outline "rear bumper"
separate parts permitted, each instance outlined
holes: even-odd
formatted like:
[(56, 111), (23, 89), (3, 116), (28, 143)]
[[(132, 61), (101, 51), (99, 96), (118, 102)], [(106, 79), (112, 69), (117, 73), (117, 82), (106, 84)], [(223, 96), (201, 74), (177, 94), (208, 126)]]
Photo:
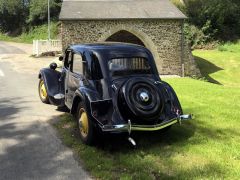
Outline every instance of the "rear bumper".
[(168, 121), (163, 122), (163, 123), (152, 125), (132, 125), (130, 120), (128, 120), (128, 124), (112, 125), (106, 125), (101, 127), (103, 132), (127, 132), (131, 133), (131, 131), (155, 131), (160, 130), (167, 127), (172, 125), (176, 123), (177, 123), (181, 124), (182, 122), (183, 121), (192, 119), (192, 115), (180, 115), (179, 117), (172, 119)]

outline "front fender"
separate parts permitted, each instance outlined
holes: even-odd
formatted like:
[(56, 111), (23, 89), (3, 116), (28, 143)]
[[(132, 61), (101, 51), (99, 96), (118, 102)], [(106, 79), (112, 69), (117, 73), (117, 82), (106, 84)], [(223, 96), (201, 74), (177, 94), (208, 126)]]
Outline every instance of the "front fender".
[(44, 81), (45, 85), (49, 98), (50, 102), (55, 105), (60, 106), (64, 105), (64, 98), (62, 101), (61, 99), (59, 100), (54, 99), (54, 95), (59, 94), (64, 94), (64, 81), (59, 81), (59, 79), (61, 76), (61, 72), (54, 70), (53, 70), (49, 68), (44, 68), (40, 70), (38, 77), (40, 79), (42, 78)]
[[(59, 90), (60, 90), (59, 83), (59, 79), (61, 75), (61, 73), (57, 71), (53, 70), (49, 68), (44, 68), (40, 70), (39, 75), (39, 80), (41, 77), (44, 81), (47, 91), (48, 95), (53, 97), (56, 94), (60, 93)], [(64, 89), (63, 92), (64, 94)]]

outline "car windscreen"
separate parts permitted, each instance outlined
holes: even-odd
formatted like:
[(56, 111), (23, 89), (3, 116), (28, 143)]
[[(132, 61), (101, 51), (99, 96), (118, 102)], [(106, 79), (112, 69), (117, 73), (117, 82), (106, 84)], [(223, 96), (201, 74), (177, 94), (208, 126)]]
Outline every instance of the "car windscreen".
[(111, 76), (131, 75), (132, 74), (151, 74), (151, 69), (147, 59), (140, 57), (132, 57), (128, 58), (120, 58), (112, 59), (108, 62), (108, 66), (111, 74), (113, 75)]

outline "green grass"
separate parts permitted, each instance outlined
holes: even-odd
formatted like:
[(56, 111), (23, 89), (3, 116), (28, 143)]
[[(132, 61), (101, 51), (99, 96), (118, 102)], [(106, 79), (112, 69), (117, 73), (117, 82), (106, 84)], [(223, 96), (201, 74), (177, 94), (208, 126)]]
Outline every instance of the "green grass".
[(220, 51), (225, 51), (239, 53), (240, 51), (240, 41), (238, 41), (234, 43), (230, 42), (224, 44), (219, 46), (218, 49)]
[(240, 85), (240, 79), (239, 81), (240, 73), (240, 43), (236, 44), (228, 44), (221, 46), (226, 49), (225, 51), (213, 50), (197, 50), (193, 52), (196, 58), (198, 64), (200, 68), (203, 75), (204, 76), (212, 82), (217, 82), (225, 86), (239, 87)]
[[(0, 33), (0, 40), (5, 41), (9, 41), (23, 43), (33, 43), (31, 42), (35, 39), (47, 39), (48, 37), (48, 28), (47, 24), (43, 24), (45, 25), (37, 26), (33, 27), (30, 31), (26, 33), (22, 33), (22, 34), (16, 37), (7, 36), (7, 35)], [(51, 25), (51, 39), (56, 39), (58, 35), (58, 23), (56, 22), (52, 22)]]
[(203, 179), (240, 179), (240, 125), (239, 121), (240, 113), (240, 83), (238, 70), (240, 65), (240, 57), (239, 52), (223, 51), (221, 52), (216, 50), (210, 51), (198, 51), (194, 51), (194, 55), (198, 57), (198, 62), (206, 79), (213, 81), (216, 84), (189, 78), (166, 79), (173, 87), (177, 93), (182, 104), (183, 108), (186, 113), (193, 113), (195, 117), (192, 121), (186, 122), (181, 125), (174, 125), (168, 132), (164, 133), (159, 132), (134, 134), (133, 135), (138, 145), (136, 149), (131, 148), (123, 136), (111, 138), (105, 136), (103, 142), (95, 147), (86, 146), (81, 143), (78, 134), (76, 124), (69, 115), (62, 116), (60, 121), (55, 125), (58, 130), (65, 144), (72, 148), (90, 174), (99, 179)]

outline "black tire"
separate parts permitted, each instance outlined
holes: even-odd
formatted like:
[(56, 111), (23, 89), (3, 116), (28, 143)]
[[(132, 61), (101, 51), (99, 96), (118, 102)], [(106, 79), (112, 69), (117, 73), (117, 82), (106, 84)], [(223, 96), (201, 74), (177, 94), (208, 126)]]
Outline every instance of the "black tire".
[[(38, 87), (38, 91), (40, 99), (43, 103), (47, 104), (51, 103), (49, 101), (49, 97), (47, 92), (44, 80), (41, 78), (39, 81)], [(46, 92), (43, 92), (43, 89), (44, 87)]]
[[(120, 95), (119, 98), (121, 103), (122, 101), (125, 105), (126, 103), (127, 111), (134, 117), (138, 119), (149, 120), (158, 118), (162, 111), (163, 107), (163, 99), (160, 90), (153, 84), (154, 83), (143, 78), (131, 78), (124, 84), (120, 91)], [(141, 94), (143, 93), (147, 95), (147, 100), (141, 99)]]
[[(89, 108), (82, 102), (81, 101), (78, 105), (77, 114), (75, 116), (77, 121), (80, 137), (83, 143), (87, 145), (93, 145), (95, 142), (97, 136), (96, 135), (96, 128), (94, 126), (93, 121), (89, 113)], [(87, 126), (87, 130), (86, 132), (86, 127), (83, 126), (85, 125), (81, 125), (83, 120), (81, 119), (86, 118), (88, 119), (84, 121), (87, 121), (88, 125)], [(82, 117), (85, 116), (87, 117)]]

